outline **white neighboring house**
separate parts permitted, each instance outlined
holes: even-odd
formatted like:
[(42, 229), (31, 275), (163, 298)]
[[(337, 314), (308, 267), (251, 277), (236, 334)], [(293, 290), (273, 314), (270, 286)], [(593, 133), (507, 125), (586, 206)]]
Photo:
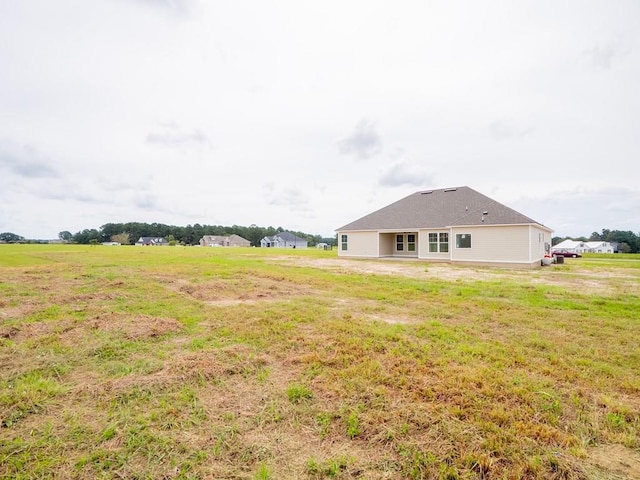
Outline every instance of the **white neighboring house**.
[(530, 218), (468, 187), (459, 187), (417, 192), (337, 229), (339, 257), (379, 258), (383, 257), (410, 258), (457, 263), (534, 267), (540, 266), (545, 255), (549, 253), (553, 230)]
[(616, 249), (613, 244), (609, 242), (599, 241), (588, 241), (590, 242), (585, 242), (589, 249), (586, 253), (615, 253)]
[(561, 250), (565, 250), (572, 253), (582, 253), (584, 246), (584, 242), (568, 239), (567, 239), (551, 247), (551, 253), (553, 253)]
[(299, 237), (290, 232), (282, 232), (270, 237), (267, 236), (260, 240), (260, 246), (264, 248), (307, 248), (308, 244), (307, 240)]
[(552, 253), (561, 250), (565, 250), (574, 253), (615, 253), (614, 245), (609, 242), (599, 241), (590, 241), (586, 242), (577, 240), (567, 239), (550, 248)]

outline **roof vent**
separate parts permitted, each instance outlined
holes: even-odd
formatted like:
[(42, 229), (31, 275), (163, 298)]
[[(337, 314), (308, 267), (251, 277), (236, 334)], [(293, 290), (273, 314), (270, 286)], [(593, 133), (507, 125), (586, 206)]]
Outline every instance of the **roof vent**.
[(432, 190), (430, 191), (424, 191), (420, 193), (423, 195), (430, 194), (434, 192)]
[(448, 188), (450, 189), (445, 189), (444, 192), (454, 192), (458, 190), (455, 188)]
[(485, 210), (485, 211), (482, 212), (483, 215), (488, 215), (489, 212)]

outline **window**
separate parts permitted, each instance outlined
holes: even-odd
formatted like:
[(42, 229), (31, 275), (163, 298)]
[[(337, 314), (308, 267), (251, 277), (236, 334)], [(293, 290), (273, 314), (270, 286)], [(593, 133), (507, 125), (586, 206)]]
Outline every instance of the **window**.
[(428, 236), (429, 252), (438, 252), (438, 234), (436, 233), (429, 233)]
[(343, 251), (347, 251), (348, 249), (348, 236), (346, 235), (341, 235), (341, 250)]
[(439, 252), (442, 253), (446, 253), (449, 251), (448, 244), (448, 233), (428, 233), (428, 240), (429, 252), (435, 253)]
[(471, 234), (456, 234), (456, 248), (471, 248)]
[(402, 235), (396, 235), (396, 251), (403, 251), (404, 249), (404, 236)]
[(411, 252), (414, 252), (416, 249), (415, 239), (415, 235), (413, 234), (408, 234), (407, 237), (407, 250)]
[(439, 233), (439, 251), (442, 252), (449, 252), (449, 247), (448, 249), (449, 244), (448, 233)]

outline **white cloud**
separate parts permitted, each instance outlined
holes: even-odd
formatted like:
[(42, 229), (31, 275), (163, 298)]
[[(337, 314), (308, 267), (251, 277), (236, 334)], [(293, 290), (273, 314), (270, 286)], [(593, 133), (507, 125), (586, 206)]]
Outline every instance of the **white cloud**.
[(609, 69), (611, 66), (614, 58), (619, 55), (615, 48), (611, 45), (597, 45), (589, 49), (584, 50), (583, 54), (588, 60), (591, 65), (598, 68)]
[(395, 163), (380, 178), (379, 183), (381, 186), (392, 187), (404, 186), (413, 187), (427, 187), (433, 185), (433, 181), (428, 174), (419, 167), (415, 167), (407, 164), (408, 163)]
[(554, 229), (557, 236), (589, 236), (594, 232), (600, 232), (604, 229), (630, 231), (640, 234), (640, 191), (627, 188), (592, 188), (578, 187), (572, 189), (552, 191), (540, 196), (527, 196), (513, 201), (512, 206), (529, 215)]
[(181, 149), (186, 148), (212, 148), (212, 145), (208, 137), (201, 131), (197, 129), (190, 131), (184, 131), (178, 126), (172, 123), (167, 124), (161, 124), (158, 129), (147, 134), (145, 141), (149, 144), (171, 148)]
[(271, 183), (264, 186), (264, 197), (267, 204), (277, 206), (287, 206), (295, 210), (303, 209), (308, 202), (309, 202), (307, 194), (302, 190), (290, 187), (280, 187)]
[(135, 0), (138, 4), (154, 8), (161, 11), (166, 11), (166, 12), (179, 17), (191, 14), (197, 9), (197, 2), (194, 0)]
[(338, 143), (340, 153), (349, 155), (353, 154), (360, 159), (366, 159), (379, 153), (382, 149), (382, 142), (380, 137), (376, 130), (375, 123), (363, 118), (356, 126), (353, 132), (347, 137)]
[(489, 126), (489, 130), (492, 137), (497, 140), (507, 140), (520, 138), (528, 135), (534, 132), (535, 128), (529, 125), (522, 125), (512, 120), (499, 120), (492, 122)]
[(29, 145), (18, 145), (13, 142), (5, 141), (0, 143), (0, 171), (4, 171), (4, 175), (13, 175), (27, 179), (32, 178), (55, 178), (61, 176), (52, 161), (44, 156), (33, 147)]

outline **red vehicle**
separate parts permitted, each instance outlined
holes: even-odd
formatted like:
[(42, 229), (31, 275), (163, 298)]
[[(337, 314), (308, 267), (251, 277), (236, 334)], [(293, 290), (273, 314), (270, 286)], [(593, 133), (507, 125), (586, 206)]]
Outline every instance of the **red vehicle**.
[(581, 253), (571, 252), (563, 249), (563, 250), (552, 251), (552, 255), (555, 256), (560, 256), (574, 258), (582, 257)]

